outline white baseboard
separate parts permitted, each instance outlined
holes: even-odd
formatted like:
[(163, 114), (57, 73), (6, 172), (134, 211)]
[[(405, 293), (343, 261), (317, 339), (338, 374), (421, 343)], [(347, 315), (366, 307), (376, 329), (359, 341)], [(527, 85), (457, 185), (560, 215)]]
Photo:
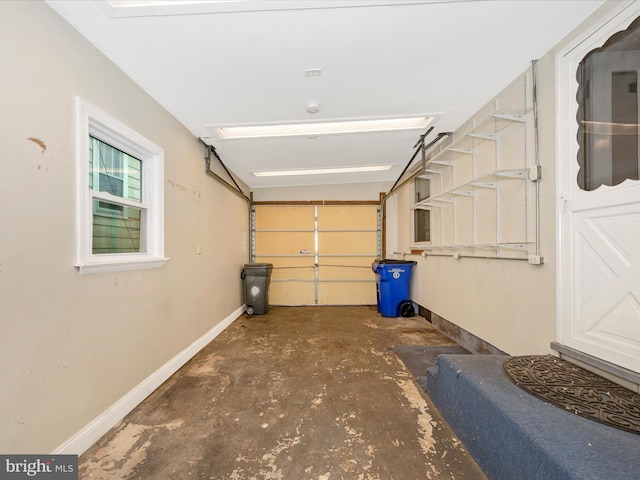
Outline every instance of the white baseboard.
[(74, 454), (81, 455), (137, 406), (150, 394), (170, 377), (210, 342), (216, 337), (244, 312), (245, 306), (243, 305), (177, 355), (171, 359), (112, 405), (104, 412), (75, 434), (52, 452), (54, 454)]

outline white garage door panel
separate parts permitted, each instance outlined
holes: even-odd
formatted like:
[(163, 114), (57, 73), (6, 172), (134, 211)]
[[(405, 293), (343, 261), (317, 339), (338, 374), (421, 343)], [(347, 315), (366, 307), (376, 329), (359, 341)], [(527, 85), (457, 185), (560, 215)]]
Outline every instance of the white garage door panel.
[(315, 210), (313, 206), (258, 206), (256, 209), (256, 214), (259, 210), (259, 215), (255, 215), (255, 226), (256, 230), (262, 230), (269, 229), (290, 230), (301, 229), (313, 231), (315, 227)]
[(321, 281), (330, 280), (356, 280), (375, 281), (375, 275), (371, 269), (371, 265), (375, 256), (359, 257), (338, 257), (324, 256), (320, 258), (319, 270), (319, 278)]
[(284, 257), (282, 256), (259, 256), (259, 262), (270, 263), (277, 267), (272, 272), (271, 281), (296, 280), (303, 280), (313, 282), (315, 278), (315, 264), (313, 256)]
[(270, 283), (269, 298), (269, 303), (272, 305), (299, 306), (300, 305), (315, 305), (315, 283), (312, 281), (307, 282), (291, 281), (282, 282), (276, 281)]
[(326, 283), (320, 282), (318, 288), (318, 305), (371, 305), (377, 303), (376, 294), (375, 283), (355, 282), (336, 282)]
[(371, 263), (379, 254), (379, 220), (378, 207), (373, 205), (306, 206), (292, 205), (254, 206), (253, 237), (253, 251), (254, 261), (272, 263), (274, 267), (270, 291), (270, 304), (277, 305), (367, 305), (376, 303), (375, 276), (371, 269)]
[(315, 236), (313, 232), (300, 232), (296, 231), (280, 232), (257, 231), (255, 235), (256, 239), (256, 248), (255, 250), (257, 255), (305, 255), (300, 252), (313, 252), (315, 247)]
[(326, 255), (333, 254), (346, 255), (350, 254), (355, 255), (365, 255), (376, 258), (377, 242), (377, 238), (374, 232), (343, 232), (339, 231), (327, 232), (320, 231), (318, 234), (318, 246), (320, 255)]
[(318, 228), (321, 230), (335, 229), (352, 230), (369, 230), (377, 228), (377, 211), (376, 207), (366, 206), (322, 206), (318, 208)]

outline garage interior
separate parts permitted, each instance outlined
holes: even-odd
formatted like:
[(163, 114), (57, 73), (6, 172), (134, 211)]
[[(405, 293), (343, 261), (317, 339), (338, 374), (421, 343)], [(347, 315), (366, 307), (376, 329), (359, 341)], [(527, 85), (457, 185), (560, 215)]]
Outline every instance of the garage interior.
[(189, 478), (227, 479), (240, 478), (428, 478), (485, 479), (483, 473), (399, 359), (393, 348), (411, 345), (451, 346), (453, 342), (435, 330), (424, 318), (382, 318), (372, 306), (329, 306), (321, 307), (271, 307), (266, 315), (243, 315), (81, 457), (80, 478), (118, 479)]
[[(0, 336), (0, 454), (79, 456), (79, 478), (344, 479), (548, 479), (635, 478), (640, 464), (637, 449), (640, 426), (640, 223), (639, 101), (640, 2), (629, 0), (308, 0), (40, 0), (0, 2), (0, 57), (5, 68), (0, 80), (0, 190), (5, 206), (0, 212)], [(572, 372), (593, 372), (610, 386), (579, 384), (590, 375), (547, 372), (536, 379), (591, 395), (600, 415), (595, 422), (576, 404), (560, 408), (530, 393), (508, 372), (511, 359), (531, 358), (529, 374), (542, 358)], [(390, 317), (382, 313), (376, 263), (382, 259), (412, 263), (409, 292)], [(266, 313), (247, 302), (244, 268), (272, 264)]]

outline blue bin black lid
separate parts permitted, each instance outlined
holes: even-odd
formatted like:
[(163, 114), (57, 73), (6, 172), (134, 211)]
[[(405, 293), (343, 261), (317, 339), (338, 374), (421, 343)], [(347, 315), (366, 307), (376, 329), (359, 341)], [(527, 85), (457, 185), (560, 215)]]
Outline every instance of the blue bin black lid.
[(379, 266), (390, 265), (399, 265), (412, 266), (417, 264), (417, 261), (412, 261), (392, 259), (376, 259), (371, 266), (373, 271), (376, 272)]
[(416, 261), (399, 260), (395, 259), (376, 259), (374, 263), (381, 264), (409, 264), (413, 265), (417, 263)]

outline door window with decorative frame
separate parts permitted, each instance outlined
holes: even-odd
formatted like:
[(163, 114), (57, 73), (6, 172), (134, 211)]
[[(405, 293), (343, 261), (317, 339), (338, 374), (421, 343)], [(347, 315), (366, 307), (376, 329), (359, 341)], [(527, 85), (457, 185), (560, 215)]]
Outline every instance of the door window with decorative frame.
[(640, 18), (637, 18), (627, 29), (617, 33), (607, 40), (604, 45), (589, 52), (579, 64), (577, 73), (578, 89), (577, 95), (578, 107), (577, 115), (579, 148), (578, 153), (579, 172), (577, 180), (580, 188), (589, 192), (603, 185), (614, 186), (628, 180), (638, 180), (640, 160), (639, 141), (639, 111), (638, 80), (640, 69)]

